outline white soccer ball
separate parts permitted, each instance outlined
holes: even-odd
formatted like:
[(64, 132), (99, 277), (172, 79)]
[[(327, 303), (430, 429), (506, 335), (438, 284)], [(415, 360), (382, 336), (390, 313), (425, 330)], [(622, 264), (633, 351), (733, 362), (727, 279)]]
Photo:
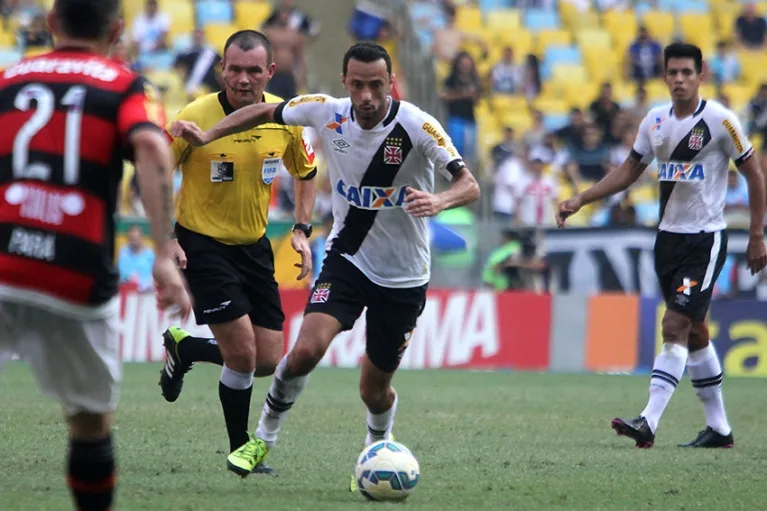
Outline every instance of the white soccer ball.
[(372, 500), (383, 501), (391, 501), (402, 500), (409, 496), (420, 480), (420, 470), (418, 462), (412, 453), (407, 447), (400, 443), (388, 440), (384, 440), (372, 444), (364, 449), (357, 459), (355, 474), (359, 491), (366, 497)]

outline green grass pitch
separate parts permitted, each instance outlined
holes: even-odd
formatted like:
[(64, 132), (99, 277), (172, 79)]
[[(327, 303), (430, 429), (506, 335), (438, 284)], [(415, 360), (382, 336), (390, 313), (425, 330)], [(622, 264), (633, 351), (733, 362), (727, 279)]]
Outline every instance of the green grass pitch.
[[(702, 410), (687, 379), (680, 385), (662, 422), (654, 449), (640, 450), (611, 431), (608, 423), (614, 415), (633, 416), (645, 405), (648, 379), (640, 376), (572, 375), (438, 371), (403, 371), (394, 378), (401, 399), (394, 432), (418, 457), (423, 474), (419, 486), (404, 504), (373, 504), (348, 491), (349, 476), (365, 435), (364, 408), (358, 397), (358, 370), (317, 370), (292, 412), (269, 462), (280, 472), (277, 476), (251, 476), (243, 480), (225, 471), (226, 436), (217, 395), (218, 368), (202, 365), (189, 372), (180, 401), (170, 405), (162, 399), (157, 384), (159, 364), (126, 365), (116, 432), (120, 471), (117, 510), (204, 510), (335, 510), (384, 508), (449, 510), (486, 509), (531, 510), (755, 510), (767, 507), (767, 449), (765, 381), (753, 379), (725, 379), (725, 399), (737, 441), (734, 450), (684, 450), (675, 444), (692, 439), (704, 424)], [(62, 475), (65, 451), (65, 432), (57, 404), (39, 396), (30, 372), (21, 363), (11, 363), (0, 375), (0, 510), (71, 510)], [(256, 423), (269, 381), (261, 378), (254, 387), (251, 425)]]

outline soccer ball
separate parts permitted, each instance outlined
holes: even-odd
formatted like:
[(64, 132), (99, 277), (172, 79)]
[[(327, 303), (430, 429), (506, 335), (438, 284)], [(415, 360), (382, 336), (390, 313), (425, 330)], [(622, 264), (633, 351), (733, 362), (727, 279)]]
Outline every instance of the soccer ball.
[(372, 500), (385, 501), (403, 500), (409, 495), (419, 482), (420, 470), (418, 462), (409, 449), (400, 443), (388, 440), (384, 440), (372, 444), (364, 449), (357, 459), (355, 474), (359, 491), (366, 497)]

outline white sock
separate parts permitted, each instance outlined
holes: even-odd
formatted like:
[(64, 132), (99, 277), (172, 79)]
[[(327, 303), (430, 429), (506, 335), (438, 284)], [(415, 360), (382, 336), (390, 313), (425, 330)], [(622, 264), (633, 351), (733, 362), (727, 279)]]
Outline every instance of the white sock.
[(234, 390), (246, 390), (252, 386), (253, 380), (253, 373), (243, 373), (235, 371), (224, 365), (220, 375), (220, 382), (227, 387)]
[(380, 414), (374, 414), (367, 410), (367, 426), (368, 432), (366, 436), (365, 445), (368, 446), (378, 441), (388, 439), (389, 440), (393, 426), (398, 402), (398, 397), (395, 390), (395, 397), (391, 408), (387, 411)]
[(661, 417), (673, 394), (683, 374), (689, 350), (684, 346), (674, 343), (664, 343), (660, 354), (656, 357), (650, 382), (649, 393), (649, 400), (645, 409), (640, 415), (645, 417), (652, 431), (655, 432)]
[(279, 431), (288, 411), (292, 408), (295, 400), (305, 387), (309, 376), (293, 377), (287, 372), (287, 356), (285, 356), (277, 366), (261, 415), (255, 437), (264, 440), (270, 448), (276, 443)]
[(687, 367), (691, 380), (692, 385), (704, 409), (707, 425), (722, 435), (729, 435), (732, 431), (727, 419), (723, 401), (722, 390), (723, 376), (719, 358), (713, 345), (710, 343), (706, 348), (690, 353), (687, 363)]

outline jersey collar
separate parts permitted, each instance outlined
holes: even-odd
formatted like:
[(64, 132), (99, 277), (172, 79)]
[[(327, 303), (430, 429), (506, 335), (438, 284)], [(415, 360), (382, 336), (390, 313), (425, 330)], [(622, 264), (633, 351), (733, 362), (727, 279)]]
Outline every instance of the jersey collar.
[[(220, 104), (224, 112), (227, 116), (231, 114), (235, 111), (234, 107), (230, 104), (226, 96), (226, 91), (220, 91), (217, 96)], [(262, 94), (261, 103), (265, 103), (265, 95)]]
[[(388, 95), (387, 98), (389, 101), (389, 107), (387, 115), (382, 122), (369, 131), (373, 131), (381, 127), (387, 127), (393, 122), (397, 115), (398, 111), (400, 107), (400, 101), (396, 100)], [(355, 115), (353, 106), (351, 107), (350, 116), (351, 120), (356, 123)]]
[[(691, 117), (695, 117), (699, 115), (704, 109), (707, 103), (707, 101), (701, 98), (700, 100), (699, 98), (699, 103), (697, 108)], [(670, 117), (674, 115), (673, 110), (673, 104), (669, 111), (669, 115)]]

